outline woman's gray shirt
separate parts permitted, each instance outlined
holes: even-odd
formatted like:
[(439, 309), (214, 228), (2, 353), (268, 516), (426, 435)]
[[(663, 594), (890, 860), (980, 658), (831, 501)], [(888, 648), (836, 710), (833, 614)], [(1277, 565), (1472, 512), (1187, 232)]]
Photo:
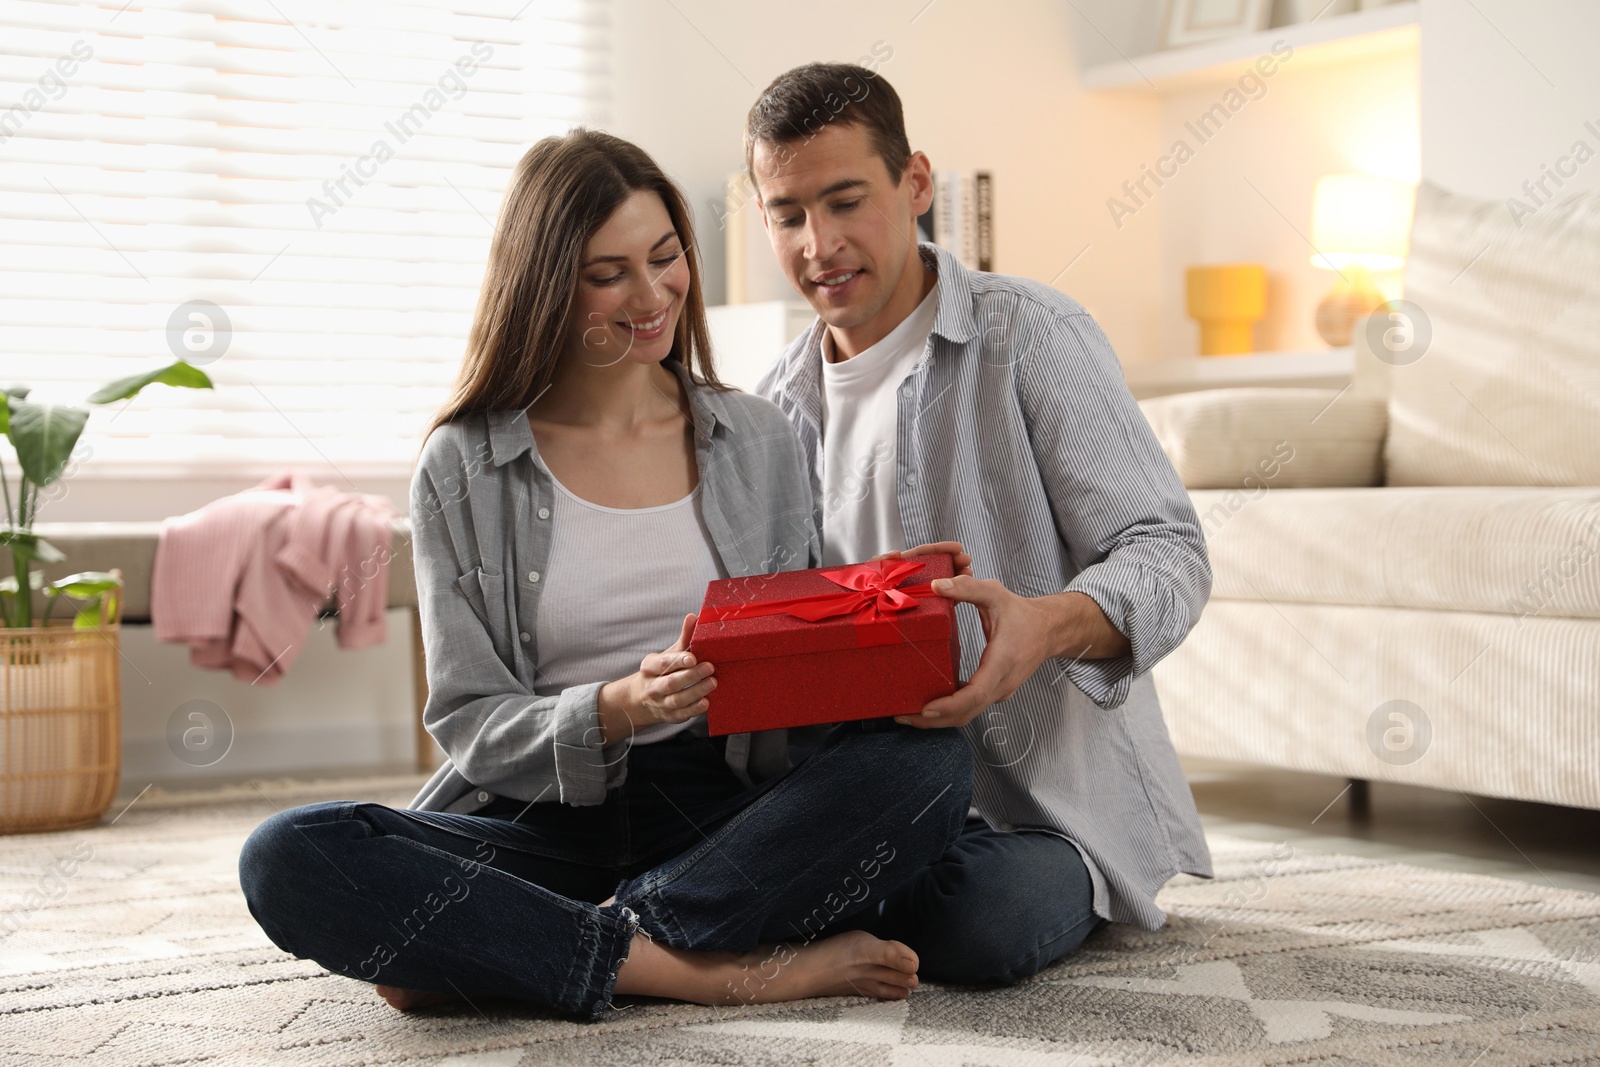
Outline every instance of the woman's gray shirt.
[[(499, 796), (593, 806), (626, 777), (628, 743), (603, 747), (596, 700), (604, 679), (565, 689), (555, 696), (537, 696), (537, 612), (553, 535), (553, 479), (539, 454), (524, 409), (464, 415), (430, 434), (412, 478), (409, 503), (428, 689), (423, 724), (448, 757), (411, 803), (413, 809), (471, 813)], [(809, 473), (797, 434), (777, 405), (746, 393), (717, 391), (695, 381), (676, 359), (663, 362), (684, 384), (690, 403), (703, 518), (725, 572), (735, 578), (821, 565)], [(790, 769), (785, 730), (729, 736), (726, 760), (740, 780), (753, 784)]]

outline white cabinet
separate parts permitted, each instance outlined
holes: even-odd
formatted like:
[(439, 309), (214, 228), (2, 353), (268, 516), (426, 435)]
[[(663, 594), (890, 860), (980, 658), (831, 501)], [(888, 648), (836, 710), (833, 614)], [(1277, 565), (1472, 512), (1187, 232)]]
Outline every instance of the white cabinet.
[(709, 306), (707, 310), (715, 366), (720, 380), (752, 393), (759, 378), (789, 343), (803, 332), (816, 317), (812, 307), (801, 301), (774, 300), (745, 304)]

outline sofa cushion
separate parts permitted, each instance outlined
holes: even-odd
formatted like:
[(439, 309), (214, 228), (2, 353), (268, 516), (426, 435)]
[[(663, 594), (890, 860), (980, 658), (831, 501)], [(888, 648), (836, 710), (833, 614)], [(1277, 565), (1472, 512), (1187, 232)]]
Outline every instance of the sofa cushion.
[(1228, 388), (1170, 395), (1140, 401), (1140, 407), (1186, 488), (1248, 488), (1261, 481), (1275, 488), (1366, 486), (1381, 485), (1381, 455), (1386, 419), (1385, 401), (1350, 390), (1295, 388)]
[(1255, 491), (1193, 491), (1191, 496), (1205, 532), (1214, 576), (1212, 598), (1362, 605), (1600, 619), (1600, 489), (1424, 487), (1328, 490), (1266, 488)]
[[(1431, 330), (1431, 341), (1412, 363), (1408, 352), (1391, 357), (1389, 427), (1386, 449), (1386, 481), (1392, 485), (1600, 485), (1600, 194), (1577, 194), (1537, 207), (1526, 201), (1514, 219), (1506, 203), (1455, 195), (1425, 181), (1418, 190), (1405, 278), (1405, 299), (1420, 308)], [(1368, 323), (1381, 333), (1384, 322)]]
[[(37, 523), (34, 531), (65, 554), (66, 560), (42, 566), (47, 582), (79, 572), (121, 570), (126, 590), (120, 616), (126, 623), (150, 621), (150, 582), (162, 521), (141, 522)], [(385, 567), (388, 581), (388, 607), (416, 607), (417, 598), (412, 558), (409, 518), (400, 517), (391, 522), (393, 557)], [(66, 605), (56, 606), (52, 618), (70, 618)], [(35, 594), (35, 611), (43, 610), (43, 597)], [(330, 597), (323, 610), (336, 608), (336, 597)]]

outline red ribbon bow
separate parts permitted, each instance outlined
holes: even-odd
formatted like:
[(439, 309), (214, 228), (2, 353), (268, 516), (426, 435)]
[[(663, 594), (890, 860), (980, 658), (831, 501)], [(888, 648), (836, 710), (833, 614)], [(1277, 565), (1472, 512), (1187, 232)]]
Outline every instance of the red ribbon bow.
[(716, 621), (787, 614), (812, 622), (842, 615), (855, 614), (858, 646), (894, 643), (899, 638), (893, 632), (879, 633), (880, 628), (864, 629), (878, 622), (888, 620), (892, 614), (914, 608), (918, 600), (936, 596), (928, 583), (896, 589), (900, 581), (920, 569), (922, 565), (908, 560), (884, 560), (852, 565), (819, 573), (848, 592), (816, 594), (722, 607), (706, 606), (699, 615), (700, 621)]

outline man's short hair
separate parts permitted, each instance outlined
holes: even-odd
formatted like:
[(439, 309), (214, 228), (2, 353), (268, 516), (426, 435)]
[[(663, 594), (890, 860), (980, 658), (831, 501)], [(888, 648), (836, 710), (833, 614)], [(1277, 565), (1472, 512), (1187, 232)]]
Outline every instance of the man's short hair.
[(810, 140), (830, 124), (861, 127), (867, 132), (874, 153), (883, 161), (892, 180), (898, 184), (911, 154), (899, 96), (884, 78), (861, 66), (838, 63), (808, 63), (781, 74), (766, 89), (749, 111), (745, 135), (746, 166), (752, 182), (756, 182), (753, 161), (757, 144), (785, 147)]

